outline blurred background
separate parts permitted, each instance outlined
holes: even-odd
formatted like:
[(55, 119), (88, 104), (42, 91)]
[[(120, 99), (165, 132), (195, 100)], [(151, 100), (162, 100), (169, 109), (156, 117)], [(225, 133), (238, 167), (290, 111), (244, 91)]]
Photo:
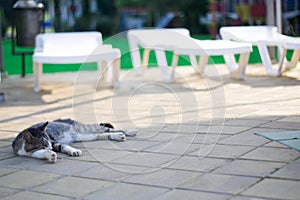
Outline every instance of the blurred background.
[[(45, 7), (45, 20), (44, 24), (47, 31), (59, 32), (66, 31), (78, 31), (95, 30), (100, 31), (106, 36), (112, 35), (132, 28), (153, 27), (167, 28), (174, 27), (184, 27), (189, 29), (192, 34), (217, 34), (219, 27), (229, 25), (255, 25), (274, 24), (276, 20), (274, 16), (276, 5), (274, 0), (150, 0), (53, 0), (36, 0), (37, 3), (43, 3)], [(282, 9), (282, 32), (289, 35), (299, 35), (300, 31), (300, 0), (282, 0), (280, 5)], [(17, 0), (0, 0), (0, 10), (2, 22), (2, 32), (5, 36), (9, 31), (13, 15), (12, 6)], [(216, 31), (210, 26), (215, 23)]]
[[(19, 1), (28, 2), (42, 3), (44, 7), (40, 21), (40, 32), (58, 32), (81, 31), (100, 31), (103, 35), (104, 43), (109, 43), (122, 50), (122, 63), (121, 68), (123, 69), (132, 67), (130, 56), (128, 53), (128, 45), (127, 40), (121, 40), (116, 38), (116, 34), (130, 29), (137, 28), (153, 27), (162, 28), (177, 28), (182, 27), (190, 30), (192, 37), (199, 39), (219, 39), (218, 31), (220, 27), (225, 26), (258, 25), (274, 25), (278, 27), (279, 31), (287, 35), (300, 37), (300, 0), (150, 0), (42, 0), (0, 0), (0, 12), (1, 32), (3, 37), (3, 41), (1, 45), (3, 49), (3, 56), (0, 56), (0, 70), (2, 75), (4, 72), (10, 74), (21, 74), (24, 76), (32, 73), (32, 60), (31, 55), (33, 51), (34, 45), (30, 47), (18, 47), (14, 40), (16, 33), (12, 28), (12, 24), (22, 20), (22, 17), (16, 20), (14, 5)], [(45, 65), (44, 72), (74, 71), (79, 70), (79, 66), (71, 66), (61, 65), (49, 66)], [(249, 60), (250, 63), (257, 63), (261, 62), (255, 46)], [(213, 57), (212, 60), (215, 64), (224, 62), (222, 57)], [(150, 54), (150, 59), (155, 60), (154, 56)], [(187, 62), (181, 62), (181, 64), (186, 66)], [(276, 57), (276, 53), (272, 53), (274, 58)], [(28, 25), (33, 25), (30, 21)]]

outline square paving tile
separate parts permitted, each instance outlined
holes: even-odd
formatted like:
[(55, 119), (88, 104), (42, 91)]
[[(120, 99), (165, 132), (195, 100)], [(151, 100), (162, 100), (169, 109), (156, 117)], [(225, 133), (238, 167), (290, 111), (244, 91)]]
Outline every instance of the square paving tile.
[(131, 177), (124, 180), (124, 182), (134, 183), (139, 184), (156, 186), (169, 187), (175, 187), (183, 183), (200, 175), (200, 173), (198, 172), (193, 172), (176, 170), (164, 169), (160, 169), (152, 172), (145, 173), (132, 176)]
[(206, 174), (204, 175), (196, 178), (180, 186), (180, 187), (185, 188), (199, 190), (203, 191), (218, 192), (233, 194), (236, 194), (240, 192), (249, 186), (253, 184), (259, 180), (259, 178), (246, 177), (240, 176), (223, 175), (217, 174)]
[(299, 199), (300, 193), (300, 189), (299, 191), (300, 186), (300, 182), (298, 181), (283, 180), (273, 179), (266, 179), (262, 181), (246, 190), (246, 191), (242, 192), (243, 195), (248, 195), (256, 197), (261, 197), (279, 199)]
[(300, 162), (293, 162), (285, 166), (270, 176), (274, 177), (289, 179), (293, 179), (300, 180)]
[(197, 149), (202, 145), (200, 144), (195, 144), (178, 142), (170, 141), (172, 142), (162, 143), (153, 147), (148, 148), (143, 151), (147, 152), (162, 153), (168, 154), (172, 154), (185, 155)]
[(120, 158), (124, 157), (133, 153), (128, 151), (122, 150), (124, 151), (118, 150), (99, 149), (86, 149), (81, 156), (77, 157), (68, 157), (68, 159), (76, 160), (89, 161), (101, 163), (103, 162), (107, 162)]
[(215, 145), (203, 145), (197, 150), (189, 154), (190, 155), (192, 155), (202, 157), (211, 157), (224, 158), (228, 158), (232, 159), (237, 158), (250, 151), (255, 148), (250, 146), (229, 145), (221, 145), (217, 144)]
[[(15, 193), (19, 192), (19, 190), (13, 189), (12, 188), (0, 187), (0, 198), (2, 199), (7, 196), (9, 196)], [(12, 199), (14, 198), (10, 198), (8, 199)]]
[(272, 148), (264, 147), (260, 147), (248, 153), (241, 157), (241, 158), (257, 160), (273, 161), (284, 162), (289, 162), (295, 159), (300, 156), (300, 153), (296, 151), (291, 149), (281, 148)]
[(265, 198), (260, 198), (250, 197), (240, 196), (236, 196), (232, 198), (229, 199), (232, 200), (265, 200)]
[(57, 174), (72, 175), (80, 171), (88, 171), (88, 169), (94, 167), (98, 165), (97, 163), (80, 161), (74, 160), (65, 159), (61, 159), (53, 165), (48, 163), (42, 165), (35, 169), (37, 171), (52, 173)]
[[(38, 168), (42, 165), (45, 164), (49, 164), (49, 162), (45, 160), (42, 160), (34, 158), (19, 156), (14, 156), (14, 157), (3, 160), (0, 160), (0, 166), (12, 168), (21, 169), (34, 169)], [(60, 163), (60, 160), (59, 161)]]
[(269, 162), (254, 160), (235, 160), (217, 169), (214, 173), (232, 174), (235, 175), (256, 176), (264, 177), (264, 176), (268, 175), (278, 169), (284, 165), (284, 163), (273, 162)]
[(269, 142), (269, 140), (260, 137), (255, 135), (256, 134), (246, 133), (242, 133), (240, 134), (234, 135), (226, 138), (220, 141), (219, 140), (219, 144), (223, 144), (232, 145), (230, 144), (237, 145), (242, 145), (259, 146), (265, 144)]
[(175, 189), (171, 191), (161, 195), (154, 199), (155, 200), (181, 200), (185, 199), (194, 200), (201, 200), (199, 199), (208, 200), (222, 200), (227, 199), (231, 196), (220, 194), (212, 193), (197, 191), (183, 190), (177, 189)]
[(140, 151), (146, 148), (148, 148), (159, 144), (162, 142), (148, 141), (138, 140), (138, 143), (137, 140), (134, 139), (136, 138), (128, 138), (125, 142), (105, 141), (97, 141), (78, 143), (74, 143), (76, 144), (71, 146), (73, 146), (82, 147), (90, 149), (98, 148), (99, 149), (121, 150), (128, 151), (126, 150), (133, 151)]
[(159, 166), (164, 163), (168, 162), (177, 158), (179, 157), (175, 155), (163, 154), (148, 153), (142, 152), (136, 152), (124, 157), (113, 161), (113, 163), (123, 164), (132, 165), (142, 166), (151, 167)]
[(37, 172), (26, 170), (22, 170), (0, 177), (0, 186), (1, 186), (18, 189), (23, 189), (32, 187), (40, 185), (54, 180), (58, 178), (60, 176), (58, 175), (47, 173)]
[(246, 131), (250, 129), (250, 127), (238, 126), (226, 126), (218, 125), (206, 126), (202, 126), (200, 125), (198, 129), (197, 133), (205, 133), (222, 134), (237, 134)]
[(160, 195), (161, 194), (165, 193), (170, 190), (169, 189), (147, 186), (133, 184), (123, 183), (118, 183), (105, 188), (101, 190), (85, 197), (84, 199), (91, 200), (101, 200), (101, 199), (105, 200), (109, 199), (120, 200), (128, 199), (135, 200), (141, 200), (139, 199), (147, 200), (151, 200)]
[(69, 200), (69, 198), (63, 197), (56, 195), (45, 194), (34, 192), (28, 191), (24, 191), (22, 192), (16, 193), (12, 195), (6, 197), (1, 200), (23, 200), (27, 199), (34, 200)]
[(17, 169), (13, 169), (9, 168), (0, 167), (0, 176), (1, 176), (12, 173), (13, 172), (17, 171)]
[(180, 158), (170, 162), (169, 165), (165, 164), (164, 166), (171, 169), (175, 169), (186, 170), (202, 172), (207, 172), (211, 171), (216, 168), (226, 164), (228, 161), (225, 159), (211, 158), (207, 158), (192, 156), (184, 156)]
[(66, 177), (58, 180), (54, 181), (51, 182), (38, 187), (34, 188), (34, 192), (35, 191), (51, 194), (66, 196), (79, 198), (96, 191), (101, 189), (109, 185), (113, 184), (113, 182), (104, 181), (100, 180), (88, 179), (76, 177)]
[(249, 126), (254, 127), (258, 127), (256, 126), (261, 125), (268, 122), (268, 121), (252, 119), (247, 119), (243, 118), (245, 119), (235, 119), (229, 120), (224, 123), (224, 125), (229, 126), (227, 125), (236, 126), (244, 126), (248, 127)]
[(146, 173), (152, 170), (151, 168), (142, 167), (138, 166), (122, 165), (107, 163), (103, 164), (99, 164), (95, 167), (88, 169), (89, 170), (84, 170), (75, 174), (76, 176), (83, 177), (98, 179), (114, 181), (118, 181), (123, 179), (137, 174)]

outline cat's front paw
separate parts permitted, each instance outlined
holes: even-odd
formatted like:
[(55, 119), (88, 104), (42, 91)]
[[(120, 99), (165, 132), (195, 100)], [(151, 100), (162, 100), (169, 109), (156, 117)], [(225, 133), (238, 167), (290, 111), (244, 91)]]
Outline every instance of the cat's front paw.
[(50, 150), (48, 150), (47, 153), (47, 158), (50, 163), (56, 163), (57, 159), (57, 154), (54, 152)]
[(123, 133), (111, 133), (109, 136), (109, 140), (120, 141), (121, 142), (126, 140), (126, 135)]

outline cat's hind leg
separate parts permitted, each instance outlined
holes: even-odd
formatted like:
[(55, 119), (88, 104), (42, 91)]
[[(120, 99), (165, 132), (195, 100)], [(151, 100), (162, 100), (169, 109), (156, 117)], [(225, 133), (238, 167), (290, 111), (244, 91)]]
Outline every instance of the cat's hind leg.
[(75, 156), (74, 157), (82, 155), (82, 151), (78, 149), (74, 148), (70, 146), (69, 145), (56, 143), (56, 144), (53, 145), (54, 150), (58, 152), (60, 152), (71, 156)]
[(121, 141), (119, 142), (124, 141), (126, 140), (126, 136), (124, 132), (120, 131), (115, 131), (113, 132), (94, 133), (86, 133), (78, 134), (78, 138), (76, 138), (76, 142), (90, 141), (101, 140), (106, 140)]

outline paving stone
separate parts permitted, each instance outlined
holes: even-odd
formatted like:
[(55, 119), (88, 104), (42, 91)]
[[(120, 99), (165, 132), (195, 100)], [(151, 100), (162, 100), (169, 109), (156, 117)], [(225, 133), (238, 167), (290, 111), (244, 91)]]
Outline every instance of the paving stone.
[(114, 181), (118, 181), (123, 179), (137, 174), (146, 173), (154, 169), (149, 168), (136, 166), (121, 165), (106, 163), (104, 164), (99, 164), (95, 167), (76, 173), (75, 175), (80, 177), (84, 177), (98, 179)]
[(29, 188), (31, 187), (40, 185), (54, 180), (58, 178), (59, 176), (54, 174), (37, 172), (26, 170), (22, 170), (7, 175), (5, 176), (0, 177), (0, 186), (1, 186), (18, 189), (22, 189)]
[(300, 182), (298, 181), (285, 180), (271, 179), (264, 179), (264, 180), (246, 190), (246, 191), (242, 192), (242, 195), (247, 195), (257, 197), (261, 197), (279, 199), (299, 199), (300, 193), (300, 189), (299, 191), (300, 186)]
[[(3, 199), (5, 197), (13, 194), (19, 192), (18, 190), (9, 188), (1, 187), (0, 188), (0, 198)], [(10, 198), (8, 199), (12, 199), (14, 198)]]
[(9, 168), (0, 167), (0, 176), (6, 175), (11, 173), (17, 171), (17, 169), (13, 169)]
[(172, 154), (185, 155), (197, 149), (202, 145), (198, 144), (195, 144), (170, 141), (170, 142), (160, 144), (153, 147), (148, 148), (143, 151), (147, 152), (162, 153), (168, 154)]
[(229, 199), (232, 200), (265, 200), (265, 198), (260, 198), (250, 197), (240, 196), (236, 196), (232, 198)]
[(246, 177), (240, 176), (223, 175), (217, 174), (205, 174), (202, 176), (200, 176), (180, 186), (182, 188), (194, 189), (203, 191), (218, 192), (233, 194), (236, 194), (242, 191), (249, 186), (253, 184), (259, 180), (259, 178)]
[(293, 179), (300, 180), (300, 162), (293, 162), (285, 166), (270, 176), (274, 177), (289, 179)]
[(174, 155), (162, 154), (147, 153), (141, 152), (135, 152), (137, 153), (132, 153), (132, 154), (119, 159), (113, 161), (113, 163), (122, 164), (135, 165), (139, 166), (154, 167), (162, 165), (162, 164), (175, 159), (179, 156)]
[(13, 144), (9, 141), (0, 141), (0, 148), (7, 147), (9, 146), (11, 149), (11, 144)]
[(216, 168), (226, 164), (228, 162), (226, 159), (208, 158), (199, 157), (191, 156), (184, 156), (180, 158), (170, 162), (169, 165), (163, 165), (167, 167), (167, 168), (174, 169), (186, 170), (202, 172), (207, 172), (211, 171)]
[(81, 156), (77, 157), (68, 157), (68, 159), (79, 160), (86, 161), (99, 162), (97, 163), (107, 162), (120, 158), (125, 157), (133, 153), (132, 152), (117, 150), (99, 149), (86, 149)]
[(220, 194), (212, 193), (197, 191), (182, 190), (178, 189), (175, 189), (171, 191), (161, 195), (154, 199), (157, 200), (180, 200), (184, 199), (195, 200), (203, 199), (204, 200), (222, 200), (227, 199), (231, 196)]
[(86, 148), (91, 149), (95, 148), (104, 149), (118, 150), (133, 151), (140, 151), (147, 148), (154, 146), (161, 143), (162, 142), (147, 141), (139, 140), (139, 142), (136, 142), (135, 138), (130, 138), (130, 137), (126, 140), (126, 142), (105, 141), (95, 141), (89, 142), (77, 143), (74, 145), (72, 145), (72, 146), (80, 148)]
[(226, 126), (218, 125), (206, 126), (202, 126), (200, 125), (197, 132), (200, 133), (205, 133), (222, 134), (237, 134), (246, 131), (250, 129), (250, 127), (236, 126)]
[(35, 200), (67, 200), (70, 198), (63, 197), (56, 195), (45, 194), (34, 192), (28, 191), (25, 191), (21, 192), (8, 196), (2, 199), (5, 200), (22, 200), (26, 199)]
[(235, 160), (217, 169), (214, 173), (230, 174), (235, 175), (256, 176), (263, 177), (270, 174), (271, 173), (283, 166), (284, 166), (284, 163), (273, 162), (269, 162), (254, 160)]
[(60, 159), (59, 161), (54, 164), (51, 164), (47, 163), (42, 165), (35, 169), (37, 171), (53, 173), (55, 174), (72, 175), (80, 171), (86, 171), (90, 168), (94, 167), (98, 165), (97, 163), (89, 162), (85, 162), (81, 161), (64, 159)]
[(113, 184), (113, 182), (104, 181), (100, 180), (88, 179), (76, 177), (65, 177), (51, 182), (38, 187), (36, 187), (32, 190), (36, 191), (51, 194), (59, 195), (64, 196), (75, 197), (79, 198), (96, 191), (101, 189), (109, 185)]
[(118, 183), (105, 188), (101, 190), (85, 197), (84, 199), (91, 200), (96, 199), (94, 200), (99, 200), (104, 199), (102, 200), (111, 199), (118, 200), (118, 199), (122, 200), (126, 199), (137, 200), (143, 199), (144, 200), (151, 200), (160, 195), (168, 191), (169, 189), (147, 186), (139, 185), (124, 183)]
[(228, 159), (228, 158), (232, 159), (237, 158), (246, 153), (254, 149), (254, 147), (248, 146), (228, 145), (220, 145), (216, 144), (218, 145), (203, 145), (197, 150), (189, 154), (190, 155), (202, 157), (211, 157), (224, 158)]
[(257, 160), (273, 161), (284, 162), (289, 162), (295, 159), (300, 156), (300, 153), (296, 151), (291, 149), (281, 148), (274, 148), (264, 147), (260, 147), (248, 153), (241, 157), (241, 158)]
[(230, 144), (237, 145), (243, 145), (256, 146), (260, 146), (269, 142), (270, 141), (264, 138), (253, 134), (246, 133), (242, 133), (240, 134), (234, 135), (226, 138), (220, 141), (219, 140), (219, 144), (225, 144), (232, 145)]
[(267, 123), (268, 121), (252, 119), (248, 119), (242, 118), (244, 119), (235, 119), (229, 120), (224, 123), (224, 125), (229, 126), (239, 126), (252, 127), (256, 127), (263, 124)]
[(32, 170), (38, 168), (42, 165), (45, 164), (49, 164), (49, 162), (45, 160), (42, 160), (34, 158), (19, 156), (14, 156), (14, 157), (3, 160), (0, 161), (0, 166), (13, 168), (20, 169), (30, 169)]
[[(182, 134), (180, 133), (176, 134), (172, 133), (168, 133), (161, 131), (163, 132), (157, 132), (159, 133), (154, 132), (150, 132), (152, 133), (148, 135), (144, 135), (140, 134), (136, 139), (146, 140), (147, 141), (164, 142), (168, 142), (186, 135), (188, 134)], [(144, 134), (144, 129), (143, 132)]]
[(271, 141), (266, 144), (262, 146), (265, 147), (269, 147), (284, 148), (289, 149), (289, 147), (285, 145), (279, 143), (275, 141)]
[(279, 121), (273, 121), (259, 126), (262, 127), (266, 127), (282, 129), (291, 130), (298, 130), (300, 129), (300, 125), (299, 122), (291, 122), (283, 121), (277, 120)]
[(173, 188), (183, 183), (200, 175), (200, 173), (198, 172), (192, 172), (176, 170), (165, 169), (162, 169), (142, 174), (135, 175), (125, 179), (124, 182), (134, 183), (146, 185), (158, 186), (165, 187), (169, 187)]

